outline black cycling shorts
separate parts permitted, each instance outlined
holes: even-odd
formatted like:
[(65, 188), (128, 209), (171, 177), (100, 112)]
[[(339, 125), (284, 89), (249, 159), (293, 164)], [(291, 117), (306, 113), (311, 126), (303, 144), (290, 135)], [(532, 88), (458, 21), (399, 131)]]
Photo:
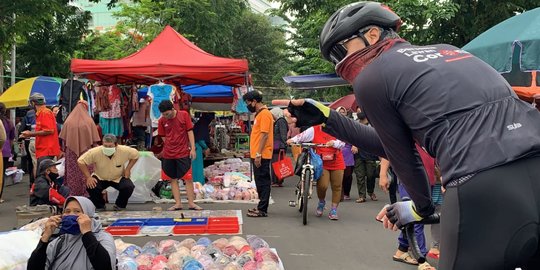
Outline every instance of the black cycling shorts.
[(455, 269), (460, 270), (477, 269), (502, 270), (520, 268), (525, 269), (540, 269), (540, 157), (528, 157), (481, 172), (462, 184), (455, 187), (448, 188), (444, 196), (441, 219), (441, 236), (439, 270), (445, 270)]
[(183, 176), (188, 172), (191, 167), (191, 159), (188, 157), (184, 158), (174, 159), (162, 159), (162, 169), (166, 175), (172, 179), (182, 179)]

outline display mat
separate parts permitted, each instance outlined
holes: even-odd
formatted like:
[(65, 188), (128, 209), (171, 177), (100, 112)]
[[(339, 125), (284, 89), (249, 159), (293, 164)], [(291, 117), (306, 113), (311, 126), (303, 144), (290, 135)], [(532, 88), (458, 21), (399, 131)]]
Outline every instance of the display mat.
[(233, 235), (242, 234), (242, 226), (243, 222), (241, 210), (204, 210), (202, 211), (139, 211), (101, 212), (98, 214), (103, 225), (107, 225), (106, 231), (115, 236), (173, 236), (196, 235)]

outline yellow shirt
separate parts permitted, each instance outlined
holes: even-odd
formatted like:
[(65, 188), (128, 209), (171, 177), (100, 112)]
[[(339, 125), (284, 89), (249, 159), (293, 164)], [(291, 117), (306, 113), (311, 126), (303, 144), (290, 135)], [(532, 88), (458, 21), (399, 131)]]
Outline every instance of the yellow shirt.
[(256, 154), (259, 150), (260, 146), (259, 145), (263, 132), (268, 134), (266, 142), (261, 154), (263, 159), (271, 159), (273, 151), (273, 117), (271, 113), (268, 109), (264, 108), (265, 109), (260, 110), (255, 117), (250, 137), (250, 158), (256, 158)]
[(111, 158), (102, 153), (103, 146), (94, 147), (82, 155), (78, 160), (78, 162), (88, 165), (94, 165), (94, 171), (93, 175), (97, 176), (101, 180), (117, 182), (118, 183), (121, 179), (124, 172), (125, 164), (130, 160), (139, 158), (139, 154), (136, 149), (122, 145), (117, 145), (115, 153)]

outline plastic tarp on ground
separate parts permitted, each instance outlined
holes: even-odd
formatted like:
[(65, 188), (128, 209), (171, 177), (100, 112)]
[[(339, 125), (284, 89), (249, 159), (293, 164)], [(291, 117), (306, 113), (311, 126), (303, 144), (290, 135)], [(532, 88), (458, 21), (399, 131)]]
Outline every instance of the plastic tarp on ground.
[(234, 59), (217, 57), (202, 50), (178, 33), (171, 26), (166, 26), (164, 30), (147, 46), (139, 51), (122, 59), (109, 61), (99, 60), (71, 59), (71, 71), (75, 74), (94, 80), (112, 84), (133, 83), (150, 85), (162, 80), (181, 85), (206, 84), (239, 85), (245, 84), (248, 77), (248, 62), (244, 59)]
[(292, 76), (282, 77), (286, 84), (293, 88), (298, 89), (315, 89), (333, 87), (342, 86), (346, 86), (350, 84), (347, 81), (343, 79), (336, 74), (330, 73), (332, 74), (316, 74), (308, 75)]

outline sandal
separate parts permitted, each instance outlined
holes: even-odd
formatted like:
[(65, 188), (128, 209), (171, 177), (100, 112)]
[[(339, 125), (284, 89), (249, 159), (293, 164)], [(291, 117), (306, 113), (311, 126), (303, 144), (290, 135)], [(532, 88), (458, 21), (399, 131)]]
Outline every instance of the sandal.
[(249, 214), (251, 212), (256, 212), (259, 210), (256, 208), (252, 208), (247, 210)]
[(370, 197), (372, 201), (378, 201), (377, 197), (375, 193), (371, 193), (373, 194), (370, 194)]
[(183, 210), (183, 207), (182, 206), (178, 207), (177, 206), (173, 206), (169, 208), (168, 207), (168, 211), (178, 211)]
[(427, 262), (421, 264), (419, 264), (417, 269), (420, 270), (436, 270), (436, 268), (432, 266)]
[(272, 187), (283, 187), (283, 185), (281, 184), (275, 183), (270, 186)]
[(189, 207), (188, 209), (190, 210), (201, 211), (203, 210), (203, 208), (197, 205), (193, 207)]
[(364, 198), (360, 198), (355, 201), (357, 203), (362, 203), (366, 202), (366, 199)]
[(267, 213), (263, 212), (257, 210), (256, 212), (248, 212), (246, 215), (246, 216), (251, 217), (266, 217), (268, 216)]
[(394, 261), (403, 263), (411, 265), (418, 265), (418, 262), (413, 258), (412, 258), (408, 252), (404, 252), (406, 253), (402, 253), (399, 257), (396, 257), (395, 254), (392, 258)]

